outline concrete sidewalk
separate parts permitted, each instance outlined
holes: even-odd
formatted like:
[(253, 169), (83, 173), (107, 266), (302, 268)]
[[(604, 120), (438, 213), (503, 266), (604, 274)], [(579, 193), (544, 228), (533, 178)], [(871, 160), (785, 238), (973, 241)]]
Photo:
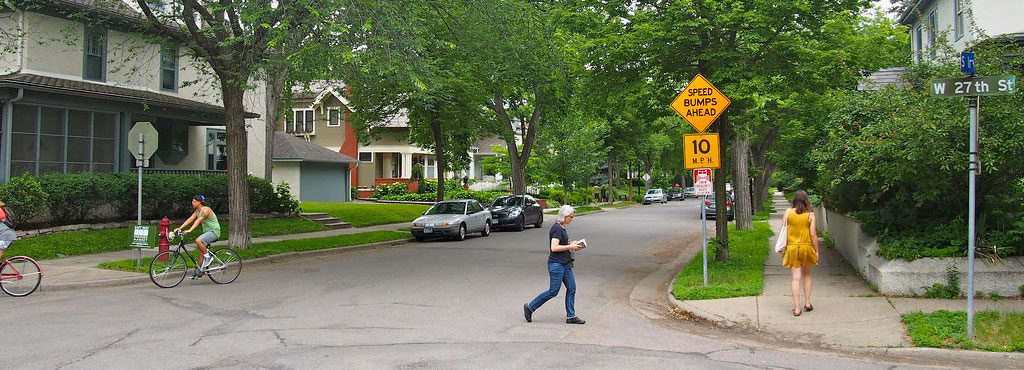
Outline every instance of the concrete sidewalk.
[[(136, 249), (126, 250), (38, 261), (44, 274), (43, 280), (40, 286), (40, 290), (62, 290), (72, 288), (118, 285), (134, 283), (138, 281), (148, 281), (148, 276), (137, 273), (103, 269), (96, 267), (101, 263), (135, 258), (139, 255)], [(305, 233), (253, 238), (252, 243), (258, 243), (291, 240), (318, 238), (381, 230), (398, 231), (402, 228), (408, 227), (410, 223), (398, 223), (392, 224)], [(153, 257), (157, 252), (157, 248), (142, 250), (142, 257)], [(218, 241), (213, 247), (225, 245), (225, 241)], [(190, 248), (195, 248), (195, 244), (186, 244)], [(170, 248), (176, 248), (176, 244)]]
[[(813, 270), (813, 288), (811, 299), (815, 311), (804, 312), (798, 317), (792, 316), (791, 272), (781, 265), (781, 255), (771, 252), (766, 262), (764, 288), (761, 296), (695, 301), (674, 301), (678, 307), (711, 321), (730, 326), (741, 325), (783, 336), (801, 343), (846, 347), (910, 347), (900, 318), (901, 314), (918, 311), (927, 312), (942, 310), (965, 311), (966, 300), (954, 300), (882, 297), (870, 289), (866, 281), (850, 267), (836, 250), (825, 248), (822, 243), (819, 264)], [(976, 300), (977, 310), (1024, 311), (1024, 300), (1009, 299), (1000, 301)], [(783, 211), (790, 206), (781, 193), (776, 193), (773, 199), (777, 212), (772, 215), (769, 223), (776, 234), (781, 230)], [(768, 249), (775, 245), (776, 236), (772, 236)]]

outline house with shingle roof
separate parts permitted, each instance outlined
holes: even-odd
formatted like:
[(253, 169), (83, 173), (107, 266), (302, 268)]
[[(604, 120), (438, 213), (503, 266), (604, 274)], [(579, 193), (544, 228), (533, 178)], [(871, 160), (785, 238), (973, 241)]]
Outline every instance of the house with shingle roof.
[(352, 183), (350, 166), (357, 164), (358, 160), (322, 146), (314, 144), (300, 137), (283, 132), (274, 132), (273, 175), (275, 181), (285, 181), (290, 185), (292, 194), (301, 201), (336, 202), (346, 202), (352, 199), (351, 189)]
[[(145, 169), (150, 172), (216, 172), (226, 170), (224, 116), (218, 79), (205, 64), (184, 47), (166, 43), (139, 32), (146, 19), (127, 3), (119, 1), (73, 0), (13, 0), (0, 2), (0, 174), (0, 182), (21, 174), (131, 171), (137, 167), (128, 149), (128, 132), (136, 122), (151, 122), (159, 133), (159, 148)], [(263, 176), (266, 138), (264, 119), (257, 113), (247, 113), (248, 166), (251, 173)], [(253, 81), (254, 89), (246, 91), (246, 112), (264, 112), (265, 98), (261, 81)]]
[[(358, 187), (364, 197), (372, 193), (372, 189), (381, 183), (407, 182), (412, 175), (412, 169), (415, 164), (423, 166), (425, 178), (434, 178), (438, 176), (434, 154), (431, 150), (421, 148), (409, 142), (409, 117), (402, 111), (384, 124), (383, 132), (366, 145), (360, 145), (350, 121), (352, 113), (345, 84), (339, 81), (314, 81), (305, 86), (293, 86), (290, 112), (287, 108), (282, 119), (278, 121), (276, 130), (358, 159), (358, 163), (353, 166), (351, 177), (353, 185)], [(487, 172), (483, 165), (483, 158), (496, 155), (493, 146), (505, 147), (505, 142), (497, 138), (487, 138), (479, 140), (472, 148), (470, 167), (461, 173), (449, 173), (448, 178), (469, 177), (482, 186), (499, 186), (500, 177)]]

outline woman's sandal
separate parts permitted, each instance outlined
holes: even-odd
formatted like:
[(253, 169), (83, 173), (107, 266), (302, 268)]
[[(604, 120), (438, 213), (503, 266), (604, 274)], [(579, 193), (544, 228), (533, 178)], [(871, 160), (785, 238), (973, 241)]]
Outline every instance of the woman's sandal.
[(813, 305), (812, 305), (809, 304), (804, 306), (804, 310), (810, 312), (808, 311), (813, 311), (814, 308)]
[(799, 316), (801, 315), (801, 311), (798, 309), (794, 309), (793, 312), (793, 316)]

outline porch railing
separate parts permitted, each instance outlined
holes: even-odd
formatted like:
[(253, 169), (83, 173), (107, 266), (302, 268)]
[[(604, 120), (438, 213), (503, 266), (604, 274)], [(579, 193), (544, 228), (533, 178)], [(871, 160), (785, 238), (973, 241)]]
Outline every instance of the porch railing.
[(161, 174), (184, 175), (201, 176), (205, 175), (220, 174), (226, 174), (226, 171), (222, 170), (196, 170), (174, 169), (143, 169), (143, 174)]

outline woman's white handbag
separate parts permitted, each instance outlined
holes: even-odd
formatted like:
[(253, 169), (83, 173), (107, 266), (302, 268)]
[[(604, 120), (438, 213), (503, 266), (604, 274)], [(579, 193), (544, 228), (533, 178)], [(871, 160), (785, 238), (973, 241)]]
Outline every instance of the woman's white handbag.
[(783, 221), (783, 225), (781, 230), (778, 236), (774, 249), (777, 253), (782, 253), (786, 250), (788, 234), (788, 217), (789, 209), (787, 209)]

